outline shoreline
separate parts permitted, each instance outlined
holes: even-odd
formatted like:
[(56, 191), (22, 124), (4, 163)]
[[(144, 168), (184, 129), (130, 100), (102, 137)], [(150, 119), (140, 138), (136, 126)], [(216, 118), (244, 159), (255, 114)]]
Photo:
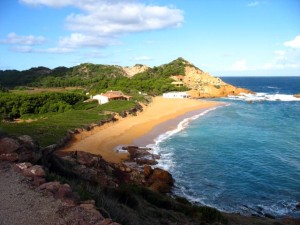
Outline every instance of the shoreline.
[(155, 97), (151, 103), (140, 113), (136, 116), (121, 118), (116, 122), (111, 123), (95, 128), (91, 131), (85, 131), (75, 135), (74, 140), (70, 144), (59, 151), (62, 152), (74, 151), (78, 150), (100, 155), (107, 161), (117, 163), (127, 159), (128, 155), (127, 153), (117, 153), (114, 149), (120, 145), (130, 145), (138, 143), (143, 143), (150, 144), (149, 139), (153, 142), (157, 136), (170, 130), (170, 125), (174, 130), (182, 120), (198, 114), (206, 110), (223, 104), (219, 102), (206, 101), (191, 99), (168, 99), (160, 97)]

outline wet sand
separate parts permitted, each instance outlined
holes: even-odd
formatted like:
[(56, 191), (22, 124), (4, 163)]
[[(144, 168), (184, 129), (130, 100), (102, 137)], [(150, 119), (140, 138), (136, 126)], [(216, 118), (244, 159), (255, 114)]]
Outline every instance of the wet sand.
[[(120, 118), (117, 122), (111, 123), (95, 128), (91, 131), (85, 131), (75, 136), (75, 140), (68, 146), (61, 151), (70, 151), (79, 150), (101, 155), (102, 155), (105, 160), (112, 162), (119, 162), (127, 158), (127, 153), (118, 153), (113, 149), (119, 145), (126, 145), (142, 143), (144, 144), (151, 143), (157, 134), (162, 133), (170, 129), (170, 127), (175, 127), (182, 120), (191, 116), (191, 114), (200, 113), (200, 110), (204, 110), (221, 104), (217, 102), (212, 102), (190, 99), (170, 99), (159, 97), (155, 97), (152, 103), (147, 106), (144, 111), (135, 116), (130, 116), (126, 118)], [(158, 126), (158, 129), (153, 129)]]

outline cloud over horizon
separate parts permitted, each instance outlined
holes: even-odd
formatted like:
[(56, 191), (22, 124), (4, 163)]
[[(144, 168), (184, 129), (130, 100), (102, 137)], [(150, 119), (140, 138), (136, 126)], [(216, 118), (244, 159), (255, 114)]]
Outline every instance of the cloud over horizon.
[(66, 45), (73, 48), (88, 47), (102, 47), (111, 45), (115, 45), (120, 43), (119, 39), (122, 35), (126, 34), (163, 29), (180, 27), (184, 21), (183, 12), (181, 10), (171, 6), (147, 5), (134, 0), (59, 0), (20, 0), (21, 3), (33, 6), (44, 6), (54, 8), (59, 8), (71, 6), (80, 10), (80, 13), (73, 13), (66, 16), (65, 21), (65, 25), (68, 30), (72, 32), (69, 36), (61, 37), (60, 36), (59, 45), (68, 44)]

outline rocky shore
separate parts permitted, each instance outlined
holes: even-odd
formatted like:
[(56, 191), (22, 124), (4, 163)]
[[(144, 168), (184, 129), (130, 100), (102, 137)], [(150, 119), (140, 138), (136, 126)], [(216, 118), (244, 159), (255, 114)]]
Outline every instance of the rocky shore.
[(101, 156), (79, 151), (68, 152), (63, 155), (58, 154), (50, 147), (42, 149), (28, 136), (24, 135), (19, 137), (0, 136), (0, 143), (0, 224), (11, 225), (18, 223), (27, 224), (96, 224), (100, 225), (141, 224), (143, 218), (148, 218), (143, 224), (200, 224), (254, 224), (287, 224), (294, 225), (299, 224), (299, 220), (290, 218), (278, 219), (246, 217), (235, 214), (222, 214), (216, 210), (208, 207), (193, 205), (183, 198), (165, 195), (171, 191), (174, 181), (171, 174), (161, 169), (150, 167), (156, 164), (156, 160), (159, 156), (151, 154), (150, 149), (133, 146), (124, 146), (122, 150), (127, 150), (130, 156), (128, 160), (120, 163), (113, 163), (105, 161)]

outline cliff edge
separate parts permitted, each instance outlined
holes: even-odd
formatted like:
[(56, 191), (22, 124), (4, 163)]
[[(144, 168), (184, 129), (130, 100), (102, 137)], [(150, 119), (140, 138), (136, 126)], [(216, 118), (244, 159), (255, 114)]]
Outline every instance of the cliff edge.
[(243, 88), (239, 88), (232, 85), (226, 83), (219, 78), (215, 77), (214, 77), (208, 73), (201, 70), (195, 67), (189, 65), (185, 67), (185, 75), (183, 79), (183, 83), (189, 88), (192, 90), (190, 91), (189, 92), (190, 96), (196, 98), (207, 98), (226, 97), (230, 95), (237, 95), (241, 93), (254, 93), (251, 91)]

